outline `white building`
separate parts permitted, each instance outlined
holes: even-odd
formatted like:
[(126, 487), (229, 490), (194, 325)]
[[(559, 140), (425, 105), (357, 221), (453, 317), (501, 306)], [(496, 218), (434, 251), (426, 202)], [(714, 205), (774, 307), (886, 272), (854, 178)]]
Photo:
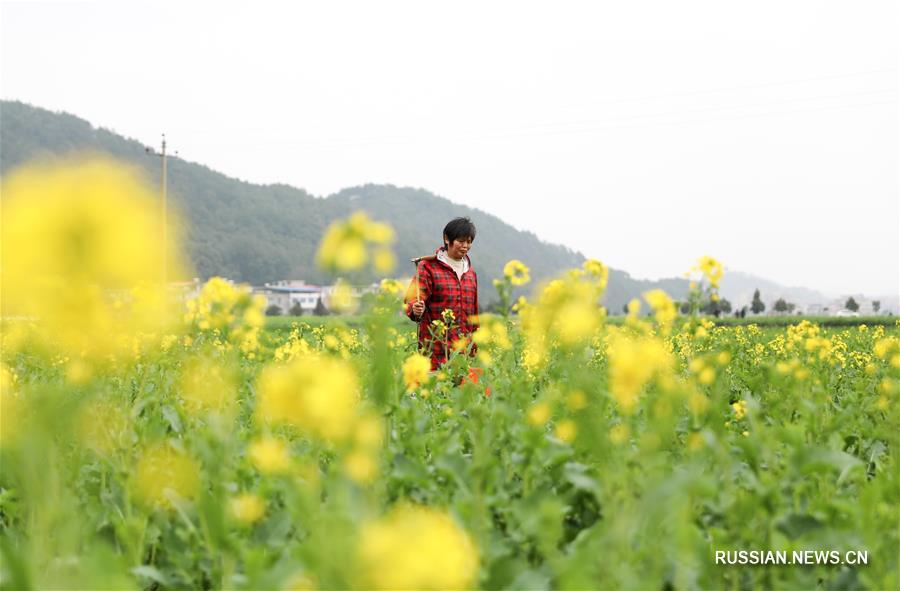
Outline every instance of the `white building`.
[(299, 305), (304, 314), (310, 314), (315, 310), (318, 300), (323, 297), (323, 287), (306, 284), (304, 280), (283, 280), (265, 284), (261, 287), (256, 287), (253, 291), (264, 296), (267, 301), (267, 307), (274, 305), (280, 309), (282, 314), (287, 314), (294, 306)]

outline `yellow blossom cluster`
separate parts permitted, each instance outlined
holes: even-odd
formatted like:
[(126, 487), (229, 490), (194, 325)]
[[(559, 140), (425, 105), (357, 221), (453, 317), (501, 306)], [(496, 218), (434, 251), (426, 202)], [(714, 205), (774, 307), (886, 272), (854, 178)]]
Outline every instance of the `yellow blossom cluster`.
[(654, 289), (643, 294), (644, 298), (653, 310), (655, 314), (655, 318), (663, 334), (668, 334), (678, 314), (674, 301), (661, 289)]
[(673, 358), (665, 343), (660, 338), (650, 337), (641, 337), (635, 338), (619, 334), (610, 341), (608, 350), (610, 390), (623, 413), (632, 414), (636, 409), (638, 397), (645, 385), (656, 377), (671, 375)]
[(555, 279), (546, 284), (540, 292), (536, 304), (524, 307), (519, 312), (532, 359), (539, 365), (556, 343), (566, 346), (572, 346), (587, 342), (602, 325), (607, 313), (599, 304), (603, 294), (602, 278), (580, 269), (572, 269), (561, 278)]
[(605, 291), (608, 283), (609, 273), (609, 268), (601, 262), (595, 259), (588, 259), (583, 263), (582, 267), (586, 273), (587, 273), (597, 280), (600, 291)]
[(431, 367), (431, 363), (430, 359), (418, 353), (413, 353), (404, 362), (402, 369), (404, 383), (408, 391), (413, 391), (428, 380)]
[(132, 480), (133, 490), (136, 497), (148, 505), (166, 508), (174, 508), (175, 502), (194, 498), (199, 492), (200, 482), (199, 464), (185, 453), (174, 449), (167, 445), (160, 445), (149, 449), (139, 458)]
[(134, 168), (107, 158), (25, 166), (3, 177), (2, 229), (0, 256), (0, 286), (5, 314), (32, 317), (39, 325), (49, 348), (95, 360), (130, 353), (133, 338), (139, 334), (160, 333), (169, 323), (162, 281), (165, 272), (169, 278), (181, 278), (187, 273), (173, 226), (166, 234), (156, 197)]
[(298, 326), (293, 326), (285, 342), (276, 348), (273, 354), (275, 360), (281, 362), (287, 362), (299, 357), (312, 353), (313, 349), (309, 342), (303, 336), (301, 330)]
[(530, 280), (530, 270), (525, 264), (518, 260), (513, 259), (507, 262), (504, 267), (503, 272), (504, 276), (508, 279), (512, 285), (519, 286), (527, 284)]
[(258, 521), (265, 515), (266, 505), (265, 500), (256, 494), (248, 493), (244, 493), (235, 497), (230, 500), (230, 509), (234, 518), (246, 525), (250, 525)]
[(413, 506), (400, 506), (378, 520), (364, 525), (360, 532), (357, 551), (357, 560), (361, 587), (372, 589), (418, 589), (427, 590), (466, 589), (472, 585), (478, 572), (479, 557), (472, 539), (447, 513), (436, 509)]
[(335, 221), (326, 231), (316, 255), (318, 265), (333, 272), (352, 271), (361, 269), (371, 258), (377, 272), (386, 274), (392, 271), (396, 263), (394, 255), (390, 247), (395, 238), (393, 230), (389, 225), (371, 220), (365, 212), (359, 211), (351, 215), (349, 219)]
[(185, 321), (200, 331), (221, 335), (227, 341), (238, 346), (243, 353), (252, 359), (259, 346), (259, 333), (265, 322), (265, 298), (260, 295), (252, 295), (248, 285), (236, 286), (221, 277), (213, 277), (204, 284), (198, 296), (187, 301), (186, 305), (187, 311), (184, 317)]
[(405, 292), (405, 286), (409, 284), (411, 280), (409, 279), (405, 280), (401, 279), (386, 278), (381, 280), (379, 287), (381, 291), (396, 297), (402, 297)]
[(258, 398), (256, 412), (259, 420), (266, 425), (288, 425), (307, 435), (333, 443), (344, 442), (353, 431), (358, 414), (359, 396), (359, 385), (355, 370), (346, 362), (335, 358), (316, 355), (309, 355), (297, 358), (286, 364), (265, 367), (258, 380), (257, 389)]
[(723, 275), (723, 267), (721, 263), (712, 257), (708, 256), (704, 256), (699, 259), (697, 266), (693, 269), (701, 272), (705, 278), (713, 288), (718, 288)]

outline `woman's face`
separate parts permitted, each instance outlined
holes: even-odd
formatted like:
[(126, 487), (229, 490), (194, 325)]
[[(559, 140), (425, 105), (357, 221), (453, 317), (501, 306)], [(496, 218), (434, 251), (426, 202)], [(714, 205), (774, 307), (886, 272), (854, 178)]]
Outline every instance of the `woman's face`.
[(473, 240), (471, 237), (465, 237), (456, 239), (448, 243), (447, 255), (456, 260), (463, 259), (471, 247)]

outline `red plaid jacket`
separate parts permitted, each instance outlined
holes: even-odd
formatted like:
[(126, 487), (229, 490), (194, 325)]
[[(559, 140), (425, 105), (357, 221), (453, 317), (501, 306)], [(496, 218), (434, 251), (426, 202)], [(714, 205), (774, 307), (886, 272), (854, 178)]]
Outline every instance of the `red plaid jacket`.
[[(418, 265), (419, 287), (419, 297), (425, 304), (425, 309), (418, 326), (419, 349), (425, 354), (431, 353), (432, 371), (447, 361), (447, 344), (451, 346), (459, 339), (470, 341), (470, 335), (478, 327), (471, 318), (479, 314), (477, 287), (477, 276), (469, 259), (469, 269), (459, 278), (454, 270), (446, 264), (434, 258), (420, 261)], [(448, 333), (442, 337), (435, 332), (436, 339), (432, 337), (431, 327), (434, 320), (441, 320), (443, 311), (452, 310), (455, 318)], [(414, 321), (418, 320), (411, 309), (417, 297), (414, 276), (406, 295), (406, 315)], [(474, 343), (471, 352), (475, 353)]]

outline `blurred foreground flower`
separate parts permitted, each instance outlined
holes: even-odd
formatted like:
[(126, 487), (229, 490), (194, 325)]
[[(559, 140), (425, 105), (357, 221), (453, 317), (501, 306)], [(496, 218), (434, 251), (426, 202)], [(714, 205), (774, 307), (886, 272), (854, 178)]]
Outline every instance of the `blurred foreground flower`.
[(431, 361), (426, 357), (418, 353), (414, 353), (407, 358), (403, 365), (403, 377), (407, 390), (411, 392), (417, 387), (428, 380), (428, 375), (431, 368)]
[(712, 257), (708, 256), (704, 256), (699, 259), (697, 266), (694, 267), (694, 270), (700, 271), (713, 288), (718, 288), (723, 275), (723, 267), (721, 263)]
[(161, 282), (165, 268), (171, 278), (185, 277), (185, 266), (176, 240), (162, 246), (163, 222), (155, 195), (143, 184), (136, 170), (106, 158), (53, 165), (30, 165), (14, 171), (2, 182), (2, 262), (0, 266), (4, 315), (32, 316), (41, 324), (49, 344), (68, 353), (96, 358), (129, 351), (132, 337), (140, 333), (160, 333), (168, 316)]
[(525, 264), (518, 260), (510, 260), (504, 267), (503, 272), (505, 277), (507, 277), (514, 286), (522, 286), (530, 281), (529, 269)]
[(376, 270), (383, 274), (389, 273), (395, 265), (394, 256), (390, 249), (390, 245), (394, 240), (394, 231), (389, 225), (371, 220), (365, 212), (360, 211), (353, 214), (349, 219), (336, 221), (328, 228), (319, 247), (316, 257), (319, 266), (334, 272), (359, 270), (370, 260), (369, 247), (374, 246), (374, 252), (370, 254), (374, 261)]
[(385, 589), (466, 589), (473, 584), (478, 571), (479, 558), (474, 544), (466, 532), (446, 513), (426, 507), (402, 506), (376, 522), (370, 523), (362, 528), (358, 544), (358, 555), (361, 583), (364, 588)]
[(344, 441), (351, 434), (357, 419), (359, 392), (358, 379), (352, 366), (338, 359), (311, 355), (298, 358), (286, 365), (266, 367), (259, 379), (257, 417), (265, 423), (276, 425), (282, 424), (291, 425), (306, 434), (335, 443)]
[(265, 513), (265, 501), (257, 495), (250, 493), (244, 493), (231, 499), (230, 504), (230, 509), (233, 516), (239, 521), (245, 524), (250, 525), (261, 519)]
[(625, 336), (619, 336), (612, 341), (609, 348), (609, 363), (610, 389), (622, 412), (626, 414), (634, 414), (638, 396), (645, 385), (656, 376), (669, 374), (674, 361), (664, 342), (660, 339), (647, 337), (637, 339)]
[(139, 460), (133, 478), (134, 495), (147, 504), (167, 508), (174, 508), (173, 502), (176, 498), (191, 499), (197, 495), (200, 487), (199, 464), (184, 453), (176, 451), (165, 445), (161, 445), (147, 451)]

